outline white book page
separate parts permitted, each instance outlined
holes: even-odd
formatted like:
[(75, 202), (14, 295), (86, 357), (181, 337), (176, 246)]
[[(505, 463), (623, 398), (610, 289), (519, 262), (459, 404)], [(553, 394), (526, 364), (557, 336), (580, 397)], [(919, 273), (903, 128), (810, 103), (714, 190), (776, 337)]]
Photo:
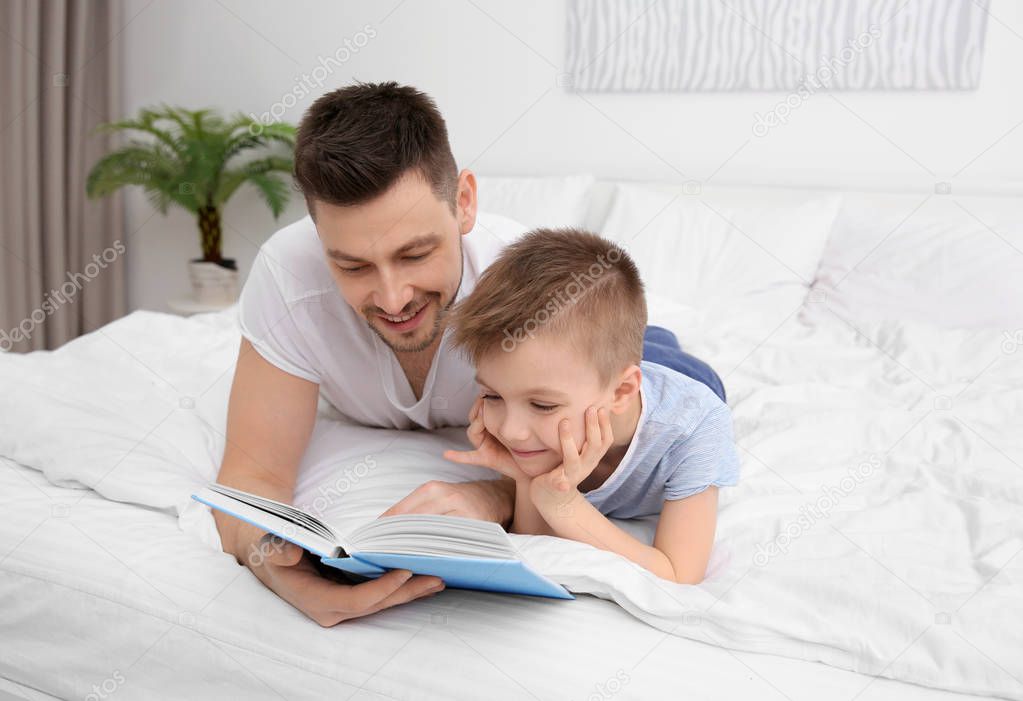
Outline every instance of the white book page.
[(376, 519), (356, 529), (349, 537), (354, 552), (371, 552), (517, 560), (521, 559), (501, 526), (495, 523), (459, 517), (421, 514), (409, 514)]
[[(204, 488), (194, 495), (198, 500), (255, 526), (264, 529), (322, 557), (336, 557), (339, 549), (347, 550), (343, 542), (332, 537), (328, 537), (320, 530), (315, 531), (290, 518), (275, 513), (263, 504), (251, 504), (239, 497), (222, 493), (219, 489)], [(256, 496), (242, 492), (241, 495)]]

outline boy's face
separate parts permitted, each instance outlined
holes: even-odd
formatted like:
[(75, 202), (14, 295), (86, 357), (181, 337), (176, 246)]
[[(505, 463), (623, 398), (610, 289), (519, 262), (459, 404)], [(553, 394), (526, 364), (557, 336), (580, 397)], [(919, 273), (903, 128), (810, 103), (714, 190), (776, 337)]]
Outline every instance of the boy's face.
[(576, 449), (581, 449), (585, 439), (584, 414), (589, 406), (610, 408), (615, 398), (615, 383), (602, 384), (596, 369), (588, 359), (580, 356), (567, 340), (545, 334), (526, 339), (509, 352), (498, 348), (483, 358), (477, 366), (477, 380), (483, 396), (483, 420), (485, 428), (509, 450), (521, 470), (532, 477), (545, 474), (562, 463), (558, 426), (563, 419), (568, 419)]
[(344, 300), (364, 318), (373, 331), (396, 352), (417, 352), (429, 348), (442, 330), (442, 322), (459, 289), (463, 266), (461, 236), (473, 229), (476, 213), (476, 182), (471, 171), (462, 171), (459, 177), (456, 213), (452, 212), (449, 203), (439, 200), (425, 179), (409, 172), (381, 196), (365, 204), (341, 207), (321, 202), (315, 204), (315, 222), (332, 276)]

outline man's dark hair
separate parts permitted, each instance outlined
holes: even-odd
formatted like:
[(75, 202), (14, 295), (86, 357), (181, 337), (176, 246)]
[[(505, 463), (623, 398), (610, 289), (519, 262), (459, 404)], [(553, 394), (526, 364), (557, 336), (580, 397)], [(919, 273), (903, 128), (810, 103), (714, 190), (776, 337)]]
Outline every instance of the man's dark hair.
[(309, 211), (313, 214), (315, 201), (344, 206), (363, 204), (381, 195), (410, 170), (424, 178), (437, 198), (448, 203), (454, 212), (458, 176), (456, 164), (450, 148), (446, 125), (435, 103), (428, 95), (411, 87), (387, 83), (359, 83), (330, 92), (317, 99), (304, 115), (298, 130), (295, 149), (294, 174), (298, 186), (306, 198)]

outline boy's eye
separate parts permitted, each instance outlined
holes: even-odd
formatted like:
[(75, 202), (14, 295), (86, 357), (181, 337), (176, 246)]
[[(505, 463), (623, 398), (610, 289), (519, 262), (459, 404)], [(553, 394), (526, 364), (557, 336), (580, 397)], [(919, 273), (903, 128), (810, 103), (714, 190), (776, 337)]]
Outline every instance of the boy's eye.
[(496, 395), (492, 394), (483, 394), (482, 397), (484, 401), (498, 400), (500, 397)]
[(552, 411), (557, 408), (558, 405), (545, 405), (534, 402), (531, 402), (532, 406), (537, 409), (541, 411), (548, 412)]

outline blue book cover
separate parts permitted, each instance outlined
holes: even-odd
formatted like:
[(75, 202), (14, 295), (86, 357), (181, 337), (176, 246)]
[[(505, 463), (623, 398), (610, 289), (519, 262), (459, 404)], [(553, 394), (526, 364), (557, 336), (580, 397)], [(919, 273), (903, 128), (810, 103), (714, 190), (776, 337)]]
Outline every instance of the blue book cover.
[(431, 556), (385, 553), (359, 552), (345, 558), (322, 558), (324, 564), (352, 573), (370, 577), (378, 576), (391, 569), (406, 569), (416, 574), (437, 576), (444, 580), (446, 587), (565, 599), (575, 599), (573, 595), (556, 583), (537, 573), (521, 560), (508, 560), (446, 556)]
[(286, 504), (214, 483), (192, 495), (193, 499), (287, 540), (320, 557), (323, 564), (353, 574), (374, 578), (392, 569), (407, 569), (415, 574), (439, 576), (447, 587), (562, 599), (575, 599), (565, 588), (534, 570), (519, 557), (506, 533), (498, 524), (459, 517), (414, 514), (381, 518), (364, 525), (349, 534), (340, 534), (332, 527), (311, 514)]

